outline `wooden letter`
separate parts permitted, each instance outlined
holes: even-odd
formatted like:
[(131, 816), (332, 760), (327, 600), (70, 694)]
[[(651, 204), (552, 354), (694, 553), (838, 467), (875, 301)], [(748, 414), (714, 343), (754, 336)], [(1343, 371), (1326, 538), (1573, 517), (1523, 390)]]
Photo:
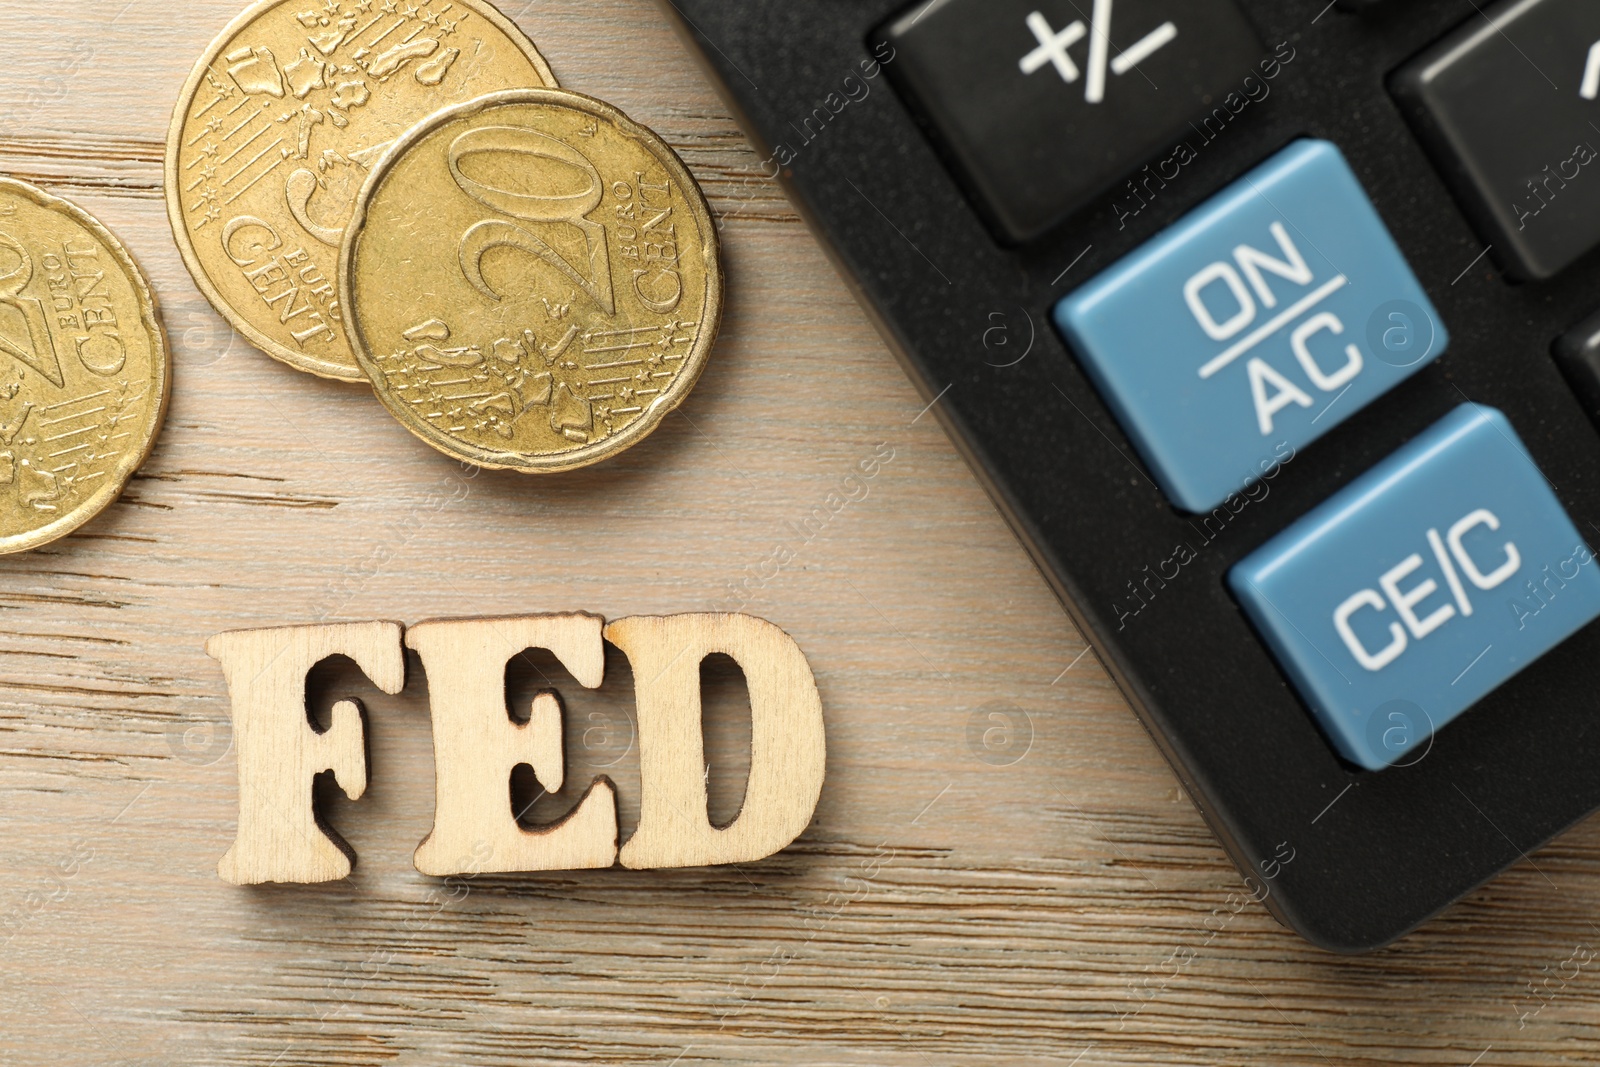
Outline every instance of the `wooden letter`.
[(511, 658), (529, 648), (549, 649), (584, 688), (598, 688), (604, 674), (603, 620), (596, 616), (573, 614), (519, 618), (431, 621), (410, 628), (406, 643), (420, 654), (428, 679), (435, 751), (436, 809), (434, 828), (415, 853), (414, 864), (421, 873), (436, 876), (466, 873), (534, 871), (608, 867), (615, 863), (617, 835), (615, 792), (605, 776), (594, 779), (578, 806), (557, 824), (534, 832), (520, 827), (510, 805), (510, 780), (516, 765), (528, 763), (547, 792), (559, 792), (565, 777), (559, 700), (545, 692), (534, 699), (529, 723), (512, 720), (505, 699), (505, 668)]
[[(809, 823), (821, 791), (825, 768), (824, 722), (814, 677), (801, 650), (789, 636), (771, 623), (742, 614), (692, 614), (667, 617), (633, 617), (609, 624), (604, 637), (627, 653), (635, 675), (641, 770), (641, 811), (638, 829), (620, 851), (622, 865), (636, 869), (740, 863), (765, 858), (790, 844)], [(738, 818), (724, 829), (715, 828), (708, 817), (699, 664), (712, 653), (725, 653), (740, 665), (747, 680), (752, 716), (752, 752), (744, 802)]]
[(240, 785), (240, 816), (236, 841), (219, 863), (218, 874), (229, 883), (243, 885), (270, 882), (308, 883), (339, 880), (349, 875), (356, 855), (342, 839), (316, 816), (313, 803), (313, 778), (330, 769), (348, 798), (359, 800), (367, 784), (367, 759), (361, 707), (354, 701), (341, 701), (333, 707), (330, 727), (319, 735), (308, 716), (305, 676), (318, 663), (334, 655), (348, 655), (384, 693), (398, 693), (404, 686), (405, 666), (399, 624), (372, 622), (235, 631), (216, 635), (207, 642), (206, 651), (221, 664), (229, 689)]

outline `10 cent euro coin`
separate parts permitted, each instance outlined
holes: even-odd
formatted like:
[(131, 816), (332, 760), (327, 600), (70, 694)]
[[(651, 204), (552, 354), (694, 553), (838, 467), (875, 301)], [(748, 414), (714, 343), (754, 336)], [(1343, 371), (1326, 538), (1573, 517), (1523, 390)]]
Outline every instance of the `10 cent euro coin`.
[(537, 89), (498, 92), (435, 114), (408, 131), (376, 165), (359, 197), (340, 257), (340, 283), (354, 355), (383, 403), (414, 434), (449, 455), (483, 467), (547, 473), (578, 468), (612, 456), (647, 436), (686, 397), (702, 371), (720, 323), (723, 289), (716, 232), (703, 196), (686, 167), (660, 138), (604, 102), (561, 90)]
[(438, 109), (493, 89), (556, 84), (545, 61), (521, 31), (484, 0), (261, 0), (237, 17), (202, 55), (179, 98), (169, 130), (165, 161), (165, 188), (169, 219), (182, 256), (203, 294), (238, 331), (266, 353), (300, 370), (340, 380), (364, 381), (345, 336), (340, 296), (334, 287), (338, 251), (355, 196), (376, 160), (404, 130)]
[(148, 281), (120, 242), (95, 219), (74, 205), (23, 182), (0, 178), (0, 554), (32, 549), (63, 536), (87, 522), (114, 501), (150, 451), (161, 426), (169, 394), (169, 352)]

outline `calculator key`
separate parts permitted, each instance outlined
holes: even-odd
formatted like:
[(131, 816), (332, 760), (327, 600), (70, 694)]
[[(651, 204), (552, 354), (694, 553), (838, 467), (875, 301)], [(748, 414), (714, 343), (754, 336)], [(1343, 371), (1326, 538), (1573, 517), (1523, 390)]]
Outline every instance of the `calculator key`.
[(1492, 252), (1514, 280), (1544, 279), (1556, 274), (1600, 242), (1600, 8), (1595, 0), (1519, 0), (1471, 17), (1463, 27), (1400, 69), (1391, 81), (1393, 93)]
[(1554, 353), (1557, 364), (1592, 421), (1600, 425), (1600, 312), (1580, 323), (1556, 342)]
[(1287, 148), (1159, 236), (1059, 303), (1055, 320), (1171, 501), (1190, 512), (1207, 512), (1439, 356), (1449, 339), (1439, 317), (1338, 149), (1326, 141), (1302, 140)]
[[(1227, 127), (1263, 85), (1257, 65), (1264, 50), (1232, 0), (921, 0), (879, 32), (895, 51), (888, 71), (926, 122), (991, 222), (1011, 241), (1033, 238), (1157, 153), (1171, 150), (1181, 137), (1196, 138), (1189, 121)], [(1234, 112), (1223, 106), (1230, 95), (1242, 102)]]
[(1600, 566), (1503, 414), (1491, 408), (1466, 403), (1239, 563), (1229, 574), (1228, 585), (1341, 755), (1369, 770), (1416, 761), (1426, 750), (1430, 735), (1600, 614)]

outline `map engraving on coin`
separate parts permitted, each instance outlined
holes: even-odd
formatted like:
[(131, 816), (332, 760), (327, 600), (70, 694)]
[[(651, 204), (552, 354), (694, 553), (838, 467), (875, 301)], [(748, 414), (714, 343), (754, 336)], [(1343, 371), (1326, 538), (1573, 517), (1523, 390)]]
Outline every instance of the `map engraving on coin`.
[(82, 209), (23, 182), (0, 178), (0, 554), (29, 550), (68, 534), (109, 506), (148, 455), (164, 417), (169, 389), (169, 351), (147, 280), (119, 241)]
[(167, 137), (165, 187), (169, 218), (182, 255), (201, 290), (231, 324), (264, 352), (305, 372), (348, 381), (364, 380), (344, 334), (342, 304), (334, 286), (338, 251), (354, 200), (376, 158), (409, 126), (442, 107), (498, 89), (555, 85), (547, 64), (520, 30), (484, 0), (262, 0), (234, 19), (200, 59), (180, 96)]
[(657, 136), (605, 103), (561, 90), (515, 90), (493, 94), (435, 115), (409, 132), (378, 164), (358, 201), (340, 260), (340, 285), (356, 355), (383, 403), (411, 431), (441, 451), (480, 466), (534, 472), (564, 471), (602, 461), (647, 436), (688, 394), (704, 367), (719, 325), (723, 292), (716, 232), (703, 196), (686, 167)]

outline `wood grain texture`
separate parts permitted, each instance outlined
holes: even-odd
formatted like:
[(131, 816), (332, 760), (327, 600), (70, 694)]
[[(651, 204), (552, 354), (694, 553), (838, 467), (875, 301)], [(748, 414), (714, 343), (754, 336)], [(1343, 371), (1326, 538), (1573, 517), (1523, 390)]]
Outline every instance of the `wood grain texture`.
[[(793, 639), (772, 623), (742, 613), (691, 613), (666, 617), (629, 617), (608, 624), (605, 639), (625, 653), (635, 677), (635, 709), (640, 769), (639, 820), (632, 836), (620, 849), (620, 864), (635, 870), (758, 862), (788, 846), (809, 826), (825, 779), (825, 723), (813, 673)], [(711, 821), (702, 696), (702, 663), (711, 655), (727, 656), (742, 673), (746, 689), (751, 738), (739, 812), (726, 826)]]
[[(1600, 825), (1580, 826), (1389, 950), (1350, 961), (1312, 950), (1255, 906), (1229, 902), (1239, 880), (1155, 750), (776, 187), (751, 179), (758, 159), (648, 0), (510, 0), (505, 8), (536, 40), (564, 85), (611, 100), (677, 147), (723, 217), (730, 296), (725, 330), (697, 392), (650, 440), (606, 466), (548, 479), (465, 472), (397, 427), (367, 392), (293, 374), (233, 337), (198, 296), (173, 247), (160, 197), (161, 139), (188, 66), (237, 8), (228, 2), (16, 1), (0, 6), (0, 169), (80, 201), (125, 240), (156, 284), (177, 358), (172, 414), (154, 456), (120, 502), (77, 536), (0, 565), (0, 1057), (5, 1064), (412, 1065), (610, 1064), (865, 1067), (1102, 1065), (1579, 1064), (1600, 1058), (1600, 968), (1565, 963), (1600, 939)], [(332, 799), (331, 820), (362, 856), (351, 880), (321, 886), (234, 888), (215, 877), (237, 816), (224, 683), (203, 642), (221, 630), (313, 622), (574, 611), (627, 615), (739, 609), (770, 619), (795, 636), (815, 671), (828, 726), (829, 775), (814, 822), (794, 846), (764, 862), (711, 870), (574, 872), (439, 882), (413, 870), (410, 851), (432, 825), (432, 765), (424, 677), (389, 697), (336, 664), (312, 679), (319, 710), (352, 696), (368, 709), (372, 785), (359, 803)], [(638, 822), (638, 768), (627, 661), (608, 658), (605, 687), (588, 691), (536, 656), (513, 683), (558, 686), (567, 702), (567, 791), (603, 772), (617, 782), (623, 839)], [(711, 807), (725, 822), (742, 791), (738, 673), (707, 666)], [(552, 822), (576, 797), (539, 800), (533, 819)], [(1308, 798), (1305, 830), (1327, 799)]]
[(433, 828), (414, 854), (417, 870), (434, 876), (604, 868), (614, 865), (617, 852), (617, 822), (613, 787), (603, 778), (589, 782), (583, 801), (556, 825), (536, 829), (521, 827), (507, 785), (518, 765), (528, 765), (541, 792), (562, 793), (565, 776), (564, 735), (560, 699), (548, 689), (535, 694), (528, 706), (527, 722), (513, 721), (506, 699), (507, 662), (531, 647), (550, 651), (569, 675), (585, 688), (599, 688), (604, 675), (603, 620), (593, 615), (569, 614), (510, 618), (427, 621), (407, 630), (406, 645), (418, 652), (429, 684), (429, 708), (434, 751), (435, 809)]
[(406, 666), (401, 647), (401, 630), (398, 624), (372, 621), (229, 631), (208, 639), (205, 650), (220, 663), (228, 686), (235, 759), (238, 769), (238, 830), (234, 843), (219, 863), (218, 874), (228, 884), (317, 883), (339, 880), (350, 875), (355, 854), (337, 833), (326, 828), (314, 807), (313, 786), (317, 776), (330, 771), (338, 788), (351, 800), (359, 800), (370, 782), (363, 714), (357, 701), (343, 699), (334, 703), (326, 727), (317, 732), (307, 711), (307, 677), (317, 665), (338, 655), (353, 661), (384, 693), (397, 694), (404, 689)]

